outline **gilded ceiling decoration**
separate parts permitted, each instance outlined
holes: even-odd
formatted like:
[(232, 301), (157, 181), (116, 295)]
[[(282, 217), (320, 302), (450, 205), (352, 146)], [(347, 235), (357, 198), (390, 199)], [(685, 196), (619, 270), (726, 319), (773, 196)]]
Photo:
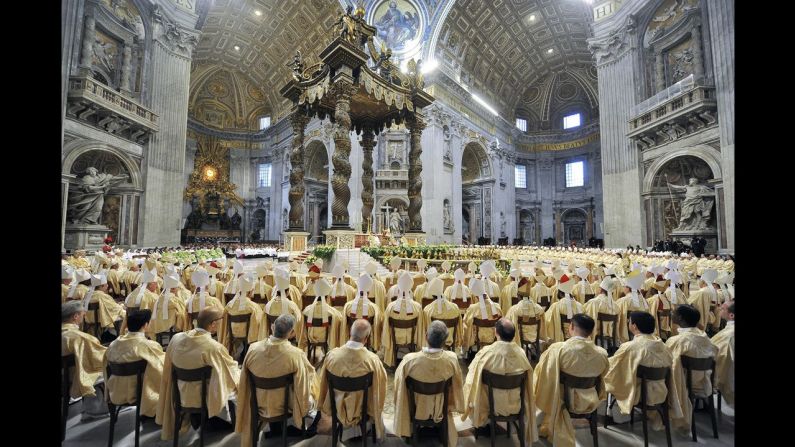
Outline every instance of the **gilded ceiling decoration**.
[[(290, 78), (291, 69), (287, 65), (297, 50), (307, 57), (305, 61), (309, 66), (318, 61), (313, 59), (333, 38), (333, 23), (343, 11), (338, 0), (305, 0), (297, 1), (275, 0), (215, 0), (209, 10), (203, 25), (201, 38), (193, 56), (193, 69), (191, 83), (191, 104), (197, 93), (193, 91), (194, 86), (205, 86), (205, 82), (195, 82), (193, 77), (215, 67), (221, 67), (241, 80), (245, 79), (250, 85), (241, 86), (244, 98), (250, 97), (272, 112), (272, 122), (276, 122), (291, 104), (277, 92), (285, 80)], [(218, 119), (245, 123), (249, 114), (235, 109), (236, 105), (217, 99), (218, 103), (207, 103), (202, 110)]]
[[(592, 13), (588, 4), (581, 0), (506, 0), (500, 1), (456, 0), (443, 24), (435, 54), (437, 61), (450, 73), (455, 73), (462, 83), (490, 103), (505, 117), (510, 119), (519, 101), (532, 97), (534, 92), (528, 89), (528, 85), (535, 85), (539, 79), (572, 66), (587, 66), (592, 64), (592, 58), (586, 42), (589, 32), (589, 18)], [(571, 94), (571, 88), (563, 87), (562, 95)]]
[(212, 64), (195, 65), (192, 66), (189, 105), (189, 113), (191, 117), (208, 126), (220, 129), (258, 130), (258, 120), (260, 116), (269, 115), (270, 111), (265, 93), (254, 82), (239, 71)]

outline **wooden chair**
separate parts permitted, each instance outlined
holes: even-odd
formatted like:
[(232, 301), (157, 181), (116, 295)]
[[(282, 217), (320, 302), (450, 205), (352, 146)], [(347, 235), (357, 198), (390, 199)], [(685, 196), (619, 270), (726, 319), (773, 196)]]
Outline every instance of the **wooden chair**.
[[(135, 406), (135, 447), (139, 447), (140, 429), (140, 407), (143, 384), (143, 377), (148, 364), (146, 360), (140, 360), (135, 362), (121, 363), (108, 362), (106, 370), (106, 381), (113, 375), (122, 377), (127, 376), (136, 376), (136, 382), (135, 401), (132, 403), (127, 403), (119, 405), (112, 404), (108, 395), (107, 403), (110, 416), (110, 422), (108, 443), (108, 447), (112, 447), (113, 443), (115, 425), (118, 420), (119, 411), (126, 406)], [(111, 391), (107, 390), (108, 394)]]
[(670, 328), (671, 316), (671, 309), (658, 309), (656, 313), (657, 315), (657, 322), (656, 327), (658, 336), (665, 342), (671, 335), (671, 331), (662, 330), (661, 328), (663, 319), (669, 322), (669, 326)]
[(483, 346), (491, 345), (497, 338), (490, 342), (482, 342), (479, 335), (481, 328), (494, 328), (496, 325), (496, 323), (499, 319), (499, 317), (495, 319), (482, 319), (474, 317), (473, 320), (473, 324), (475, 327), (476, 343), (479, 352)]
[(564, 341), (568, 339), (569, 338), (567, 328), (566, 330), (565, 324), (571, 324), (571, 320), (568, 318), (566, 314), (560, 314), (560, 327), (563, 337)]
[(429, 298), (422, 298), (421, 303), (421, 305), (423, 309), (428, 305), (432, 303), (435, 299), (436, 298), (431, 297)]
[(89, 333), (93, 335), (99, 340), (103, 331), (101, 325), (99, 317), (99, 301), (88, 303), (88, 308), (87, 312), (92, 314), (93, 322), (89, 322), (84, 319), (83, 324), (83, 332)]
[[(277, 422), (282, 422), (282, 443), (284, 447), (287, 447), (287, 423), (293, 417), (292, 413), (288, 411), (289, 405), (290, 388), (293, 383), (293, 373), (273, 378), (264, 378), (256, 376), (248, 369), (246, 369), (250, 384), (249, 393), (249, 402), (251, 414), (251, 424), (250, 428), (251, 432), (253, 445), (257, 447), (261, 427), (265, 424)], [(281, 415), (270, 417), (264, 417), (259, 415), (259, 407), (257, 399), (257, 389), (270, 390), (284, 389), (284, 399), (283, 403), (284, 413)], [(305, 428), (302, 422), (301, 432), (305, 433)]]
[[(346, 315), (347, 322), (348, 328), (352, 327), (353, 323), (358, 319), (365, 319), (371, 324), (371, 328), (374, 323), (374, 316), (368, 314), (368, 317), (361, 316), (353, 317), (349, 315)], [(372, 341), (372, 336), (369, 336), (366, 348), (372, 352), (376, 352), (375, 348)]]
[(68, 415), (68, 409), (70, 400), (71, 376), (72, 368), (75, 368), (76, 358), (74, 354), (70, 354), (68, 355), (62, 356), (61, 368), (62, 376), (61, 386), (62, 390), (62, 403), (61, 426), (61, 432), (62, 442), (65, 438), (66, 423)]
[[(404, 320), (388, 317), (390, 328), (390, 335), (393, 346), (393, 364), (397, 367), (397, 355), (399, 348), (409, 348), (411, 352), (416, 352), (416, 347), (415, 338), (419, 317), (412, 319)], [(395, 330), (396, 328), (401, 329), (411, 329), (411, 335), (410, 342), (406, 344), (396, 344)]]
[(233, 293), (223, 293), (223, 297), (224, 297), (222, 305), (226, 306), (226, 304), (234, 298), (235, 294)]
[[(597, 315), (597, 322), (598, 331), (595, 337), (595, 343), (600, 346), (606, 349), (609, 355), (612, 355), (618, 348), (617, 328), (618, 316), (599, 312)], [(613, 330), (612, 331), (612, 335), (605, 335), (605, 323), (612, 323)]]
[(545, 312), (548, 310), (551, 305), (551, 297), (548, 295), (543, 295), (539, 297), (539, 301), (538, 304), (542, 307), (543, 307)]
[(655, 368), (639, 365), (637, 369), (636, 375), (641, 381), (641, 398), (638, 404), (634, 406), (631, 415), (630, 423), (634, 426), (634, 409), (640, 410), (644, 436), (644, 447), (648, 447), (648, 432), (646, 411), (657, 410), (660, 414), (665, 427), (666, 437), (668, 447), (672, 447), (670, 421), (668, 413), (667, 398), (662, 402), (657, 404), (651, 405), (647, 403), (648, 387), (648, 381), (665, 380), (668, 392), (672, 392), (673, 388), (671, 382), (671, 371), (670, 367), (663, 367)]
[(595, 294), (591, 293), (592, 294), (585, 294), (584, 297), (584, 302), (586, 303), (592, 299), (593, 299), (595, 298)]
[(178, 331), (177, 331), (172, 327), (167, 330), (168, 331), (160, 332), (155, 334), (156, 340), (165, 350), (173, 337)]
[(341, 311), (343, 310), (345, 305), (348, 301), (347, 296), (335, 296), (330, 298), (330, 303), (329, 303), (331, 306), (336, 308)]
[[(174, 434), (173, 447), (178, 447), (179, 443), (179, 432), (184, 415), (199, 414), (201, 419), (201, 423), (199, 431), (200, 447), (204, 447), (204, 434), (206, 423), (208, 418), (207, 399), (207, 385), (212, 374), (212, 366), (206, 366), (194, 369), (183, 369), (172, 365), (172, 397), (174, 409)], [(201, 382), (201, 402), (200, 407), (196, 408), (188, 407), (183, 407), (178, 384), (178, 380), (186, 382)]]
[(708, 358), (697, 358), (681, 355), (681, 361), (685, 374), (688, 396), (691, 402), (692, 409), (691, 418), (691, 429), (693, 442), (697, 442), (696, 427), (695, 421), (696, 403), (701, 400), (705, 406), (705, 410), (709, 413), (712, 425), (714, 438), (718, 440), (718, 432), (715, 407), (712, 397), (715, 392), (710, 388), (708, 396), (699, 396), (694, 393), (692, 387), (692, 375), (693, 371), (710, 371), (710, 383), (715, 384), (715, 359), (710, 357)]
[(412, 290), (415, 290), (417, 286), (426, 282), (426, 279), (424, 275), (420, 276), (417, 276), (413, 277), (413, 281)]
[(253, 302), (259, 305), (263, 305), (264, 306), (269, 301), (269, 297), (268, 296), (264, 296), (257, 294), (256, 294), (251, 298), (252, 302)]
[[(419, 438), (419, 429), (422, 427), (438, 427), (441, 432), (442, 444), (446, 447), (450, 443), (447, 438), (448, 432), (449, 392), (452, 382), (452, 377), (442, 381), (431, 383), (423, 382), (415, 379), (410, 376), (406, 378), (406, 385), (409, 391), (408, 401), (409, 405), (409, 412), (411, 424), (411, 433), (412, 445), (417, 445)], [(415, 393), (429, 396), (443, 394), (443, 416), (441, 422), (435, 422), (433, 417), (421, 420), (415, 419), (416, 413), (416, 398)]]
[[(325, 357), (329, 350), (328, 345), (328, 340), (332, 318), (330, 314), (325, 322), (322, 318), (314, 318), (305, 320), (304, 322), (307, 340), (307, 355), (310, 361), (310, 362), (314, 359), (317, 347), (323, 348), (323, 356)], [(325, 336), (322, 341), (312, 342), (309, 338), (309, 332), (310, 328), (317, 328), (321, 327), (325, 328)]]
[(466, 301), (463, 300), (463, 298), (456, 298), (451, 301), (458, 306), (460, 311), (464, 314), (468, 308), (472, 303), (473, 301), (470, 299)]
[(336, 404), (335, 391), (348, 392), (353, 392), (362, 391), (362, 411), (360, 419), (360, 426), (362, 434), (362, 446), (367, 447), (366, 425), (368, 420), (373, 421), (372, 439), (374, 445), (376, 442), (375, 420), (367, 415), (368, 392), (373, 383), (373, 373), (371, 372), (359, 377), (342, 377), (336, 376), (326, 370), (326, 373), (329, 386), (329, 396), (331, 400), (332, 420), (332, 446), (336, 447), (342, 436), (342, 432), (344, 428), (338, 417)]
[(447, 349), (451, 350), (451, 351), (455, 352), (456, 347), (455, 342), (457, 338), (457, 330), (458, 324), (460, 320), (460, 316), (449, 319), (443, 319), (439, 318), (431, 317), (431, 321), (439, 321), (443, 322), (448, 329), (452, 329), (452, 338), (453, 342)]
[[(252, 313), (248, 313), (236, 315), (228, 314), (227, 312), (227, 333), (230, 341), (229, 354), (233, 356), (235, 345), (238, 342), (242, 343), (243, 349), (238, 361), (241, 365), (249, 347), (248, 337), (251, 321)], [(244, 337), (235, 337), (232, 330), (232, 323), (240, 323), (244, 324)]]
[(191, 329), (192, 328), (196, 328), (195, 323), (197, 320), (199, 311), (195, 311), (197, 312), (189, 312), (187, 313), (188, 319), (188, 323)]
[(302, 311), (308, 306), (312, 304), (317, 298), (317, 296), (311, 295), (302, 295), (302, 300), (301, 309)]
[(591, 433), (592, 434), (594, 447), (598, 447), (597, 424), (597, 411), (596, 408), (593, 412), (585, 414), (574, 413), (571, 409), (570, 394), (570, 389), (587, 389), (594, 388), (599, 394), (599, 377), (577, 377), (560, 371), (559, 381), (563, 386), (564, 407), (569, 414), (571, 419), (588, 419)]
[[(519, 335), (520, 339), (520, 343), (526, 354), (528, 360), (537, 362), (541, 354), (540, 341), (541, 317), (520, 316), (518, 322)], [(535, 340), (525, 340), (524, 333), (524, 326), (536, 326), (536, 335)]]
[[(496, 421), (506, 422), (507, 426), (507, 437), (510, 438), (511, 426), (512, 423), (517, 425), (517, 430), (520, 446), (526, 445), (524, 438), (524, 415), (527, 410), (525, 407), (524, 394), (526, 383), (526, 374), (524, 373), (513, 375), (502, 375), (493, 373), (485, 369), (482, 372), (482, 383), (488, 387), (489, 415), (491, 430), (491, 446), (495, 447), (496, 429)], [(505, 416), (498, 416), (494, 414), (494, 389), (501, 389), (505, 390), (518, 389), (520, 398), (520, 409), (519, 413)], [(479, 437), (476, 430), (476, 439)]]
[(455, 278), (453, 277), (449, 277), (451, 278), (444, 278), (442, 279), (443, 283), (443, 290), (445, 290), (449, 287), (455, 284)]

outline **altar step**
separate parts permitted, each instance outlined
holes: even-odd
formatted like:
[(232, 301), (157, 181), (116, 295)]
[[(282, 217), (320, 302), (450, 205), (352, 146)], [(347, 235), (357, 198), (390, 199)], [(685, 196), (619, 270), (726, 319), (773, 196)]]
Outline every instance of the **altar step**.
[(305, 261), (311, 254), (312, 253), (308, 251), (304, 251), (294, 257), (293, 260), (298, 261), (299, 265), (305, 262)]
[[(332, 259), (332, 267), (338, 263), (345, 261), (349, 262), (348, 274), (356, 278), (363, 272), (365, 271), (365, 265), (374, 259), (357, 248), (355, 249), (337, 249)], [(390, 272), (380, 262), (375, 261), (378, 266), (378, 275), (382, 276)]]

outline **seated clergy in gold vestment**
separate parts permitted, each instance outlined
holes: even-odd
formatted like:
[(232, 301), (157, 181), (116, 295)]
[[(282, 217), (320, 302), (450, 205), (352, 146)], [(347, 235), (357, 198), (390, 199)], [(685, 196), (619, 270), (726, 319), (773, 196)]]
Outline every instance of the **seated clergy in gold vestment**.
[(595, 327), (595, 320), (584, 314), (575, 314), (569, 327), (569, 338), (564, 342), (553, 343), (541, 356), (534, 372), (534, 393), (537, 407), (544, 413), (543, 422), (540, 428), (540, 435), (549, 439), (553, 445), (563, 447), (574, 447), (576, 443), (574, 430), (568, 411), (564, 405), (564, 389), (560, 381), (561, 373), (581, 378), (589, 378), (598, 377), (596, 388), (570, 389), (569, 402), (571, 411), (577, 414), (589, 414), (596, 410), (600, 403), (606, 399), (605, 387), (603, 380), (609, 366), (607, 351), (595, 345), (589, 338)]
[[(442, 421), (443, 417), (447, 416), (447, 445), (456, 445), (458, 436), (452, 413), (464, 411), (463, 379), (456, 353), (445, 349), (444, 345), (448, 337), (448, 329), (445, 324), (439, 321), (433, 321), (428, 327), (426, 333), (426, 346), (421, 352), (411, 353), (405, 356), (395, 372), (394, 387), (395, 418), (394, 423), (395, 434), (402, 437), (411, 437), (412, 431), (409, 399), (413, 399), (415, 403), (414, 420), (432, 420), (437, 423)], [(411, 391), (407, 384), (408, 378), (425, 383), (434, 383), (451, 380), (448, 396), (447, 408), (444, 408), (444, 394), (430, 395), (415, 393), (410, 397)], [(434, 278), (440, 282), (438, 289), (442, 288), (440, 279)]]
[[(155, 417), (156, 413), (165, 354), (161, 345), (155, 341), (146, 339), (145, 333), (150, 323), (152, 312), (147, 309), (131, 311), (127, 316), (128, 332), (112, 342), (105, 353), (102, 371), (106, 373), (109, 363), (130, 363), (144, 360), (148, 363), (143, 378), (140, 411), (141, 415)], [(136, 398), (137, 376), (119, 376), (113, 375), (105, 380), (109, 401), (116, 405), (129, 404), (134, 403)]]
[(734, 390), (735, 386), (734, 371), (734, 334), (735, 302), (732, 300), (724, 303), (721, 307), (721, 317), (727, 320), (726, 327), (715, 335), (711, 340), (718, 350), (716, 358), (716, 387), (730, 406), (734, 409)]
[(80, 329), (86, 312), (81, 301), (74, 300), (62, 304), (61, 356), (75, 355), (75, 365), (72, 369), (69, 391), (71, 398), (83, 397), (83, 419), (94, 416), (107, 415), (107, 408), (104, 404), (101, 388), (94, 388), (102, 374), (102, 361), (106, 348), (102, 346), (97, 338), (85, 332)]
[[(166, 440), (172, 439), (174, 435), (174, 407), (172, 387), (179, 386), (182, 407), (197, 408), (201, 407), (201, 382), (184, 382), (177, 384), (172, 382), (172, 366), (184, 369), (195, 369), (210, 366), (212, 371), (207, 390), (207, 417), (218, 417), (230, 423), (229, 400), (234, 398), (240, 372), (237, 362), (229, 355), (228, 351), (222, 344), (211, 338), (211, 334), (217, 332), (224, 315), (222, 311), (212, 307), (208, 307), (199, 312), (196, 329), (176, 334), (167, 347), (159, 393), (160, 397), (156, 414), (156, 423), (162, 426), (161, 439)], [(198, 422), (185, 417), (179, 433), (186, 433), (190, 422)]]
[(524, 394), (520, 395), (519, 388), (507, 390), (494, 388), (494, 406), (492, 412), (496, 415), (510, 415), (519, 413), (522, 400), (524, 404), (524, 439), (528, 445), (538, 440), (538, 433), (535, 417), (535, 402), (533, 392), (533, 369), (523, 349), (513, 342), (515, 335), (515, 327), (509, 320), (502, 318), (496, 323), (495, 330), (497, 341), (479, 351), (469, 366), (464, 385), (465, 409), (461, 417), (462, 422), (470, 418), (474, 427), (482, 427), (489, 423), (489, 400), (486, 385), (482, 383), (483, 371), (501, 375), (525, 375)]
[(372, 372), (372, 384), (368, 390), (368, 402), (362, 402), (362, 391), (350, 392), (337, 391), (335, 395), (336, 409), (339, 420), (347, 429), (343, 431), (342, 441), (357, 436), (366, 436), (358, 429), (361, 421), (362, 405), (366, 405), (367, 415), (374, 421), (377, 438), (383, 439), (385, 435), (382, 414), (385, 400), (387, 375), (383, 365), (377, 355), (366, 349), (367, 339), (372, 329), (368, 321), (363, 319), (357, 319), (351, 327), (350, 338), (343, 346), (331, 350), (324, 360), (323, 366), (318, 373), (318, 406), (324, 414), (331, 415), (331, 399), (329, 395), (330, 389), (326, 371), (338, 377), (347, 377), (351, 378), (360, 377)]

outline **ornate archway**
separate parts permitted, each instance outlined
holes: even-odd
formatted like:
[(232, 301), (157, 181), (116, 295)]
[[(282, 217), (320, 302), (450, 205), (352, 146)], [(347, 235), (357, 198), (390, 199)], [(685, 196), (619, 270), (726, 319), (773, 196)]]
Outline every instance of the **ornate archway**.
[(582, 247), (587, 245), (586, 234), (587, 214), (584, 210), (577, 208), (572, 208), (564, 211), (561, 216), (561, 221), (564, 239), (564, 243), (568, 245), (572, 242)]
[(535, 245), (539, 243), (536, 237), (536, 223), (533, 210), (523, 209), (519, 213), (519, 220), (520, 228), (519, 237), (522, 237), (524, 245)]
[(305, 148), (305, 172), (304, 176), (305, 186), (305, 201), (307, 205), (305, 209), (305, 220), (308, 224), (308, 229), (311, 238), (318, 238), (322, 236), (322, 231), (328, 227), (329, 178), (329, 160), (327, 148), (321, 140), (314, 139), (308, 142)]
[(485, 148), (480, 142), (472, 141), (465, 144), (461, 157), (460, 170), (461, 168), (462, 209), (468, 209), (468, 234), (462, 233), (462, 239), (466, 236), (471, 244), (480, 243), (486, 244), (491, 243), (492, 231), (492, 190), (494, 182), (493, 171)]

